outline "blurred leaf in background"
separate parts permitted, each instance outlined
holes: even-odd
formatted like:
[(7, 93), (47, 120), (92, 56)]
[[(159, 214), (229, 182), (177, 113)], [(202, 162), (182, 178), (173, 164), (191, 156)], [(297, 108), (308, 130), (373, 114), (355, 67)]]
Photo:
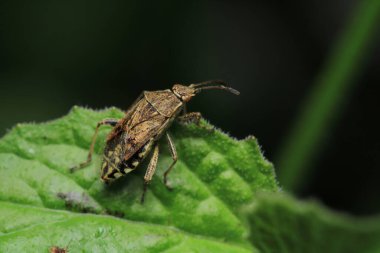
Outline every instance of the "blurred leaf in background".
[(325, 140), (325, 136), (329, 134), (340, 114), (344, 100), (349, 100), (358, 74), (362, 71), (362, 67), (369, 59), (368, 54), (373, 51), (374, 44), (375, 32), (380, 20), (380, 0), (366, 0), (358, 4), (358, 9), (354, 14), (351, 21), (347, 26), (344, 32), (336, 43), (321, 73), (318, 77), (315, 85), (310, 95), (303, 106), (301, 113), (292, 132), (283, 148), (279, 158), (280, 180), (284, 186), (288, 191), (299, 192), (305, 187), (314, 172), (310, 170), (309, 164), (314, 161), (314, 156), (320, 152), (321, 145)]

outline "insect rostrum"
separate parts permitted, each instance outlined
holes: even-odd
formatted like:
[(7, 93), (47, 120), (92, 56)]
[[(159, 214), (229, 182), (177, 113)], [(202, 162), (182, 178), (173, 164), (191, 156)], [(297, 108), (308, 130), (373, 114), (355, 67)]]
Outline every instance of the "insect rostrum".
[[(144, 91), (131, 106), (126, 112), (122, 119), (104, 119), (98, 123), (91, 144), (88, 156), (86, 161), (76, 166), (71, 168), (72, 172), (88, 165), (92, 159), (92, 155), (97, 134), (100, 126), (105, 125), (114, 126), (108, 135), (103, 155), (103, 161), (101, 167), (101, 178), (105, 183), (109, 183), (122, 176), (136, 169), (143, 159), (145, 159), (153, 148), (153, 153), (144, 177), (144, 190), (140, 201), (143, 202), (147, 186), (151, 181), (156, 169), (159, 152), (159, 148), (157, 141), (165, 134), (168, 141), (170, 151), (173, 161), (164, 174), (164, 184), (169, 188), (167, 177), (177, 160), (177, 154), (176, 149), (170, 135), (166, 131), (175, 119), (186, 122), (197, 122), (201, 118), (200, 113), (186, 113), (185, 106), (188, 101), (200, 91), (208, 89), (219, 89), (228, 91), (236, 95), (240, 95), (238, 91), (227, 86), (225, 82), (217, 80), (188, 85), (175, 84), (171, 89), (156, 91)], [(182, 112), (181, 116), (178, 115)]]

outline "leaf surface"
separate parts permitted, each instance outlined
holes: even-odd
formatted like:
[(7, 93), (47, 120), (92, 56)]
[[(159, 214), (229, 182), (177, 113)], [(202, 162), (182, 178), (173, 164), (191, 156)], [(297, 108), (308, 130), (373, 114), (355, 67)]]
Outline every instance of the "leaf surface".
[(115, 108), (99, 111), (75, 107), (68, 115), (60, 119), (42, 124), (19, 124), (0, 140), (0, 252), (48, 252), (51, 246), (68, 247), (70, 252), (234, 252), (238, 253), (253, 252), (271, 253), (280, 252), (358, 252), (369, 253), (380, 252), (380, 218), (358, 220), (344, 215), (331, 213), (315, 202), (300, 202), (280, 192), (276, 181), (272, 164), (265, 159), (254, 137), (249, 137), (241, 141), (235, 140), (204, 121), (199, 126), (174, 124), (170, 131), (178, 152), (179, 159), (169, 178), (173, 191), (168, 191), (162, 182), (163, 171), (172, 163), (165, 140), (161, 141), (159, 164), (143, 206), (140, 202), (143, 181), (147, 160), (134, 171), (110, 186), (106, 186), (99, 180), (101, 155), (109, 128), (102, 128), (96, 145), (94, 159), (90, 166), (74, 173), (69, 172), (70, 167), (85, 160), (96, 123), (105, 118), (122, 118), (124, 113)]
[[(59, 243), (64, 246), (64, 241), (69, 242), (72, 248), (79, 247), (86, 252), (93, 252), (115, 247), (115, 252), (121, 249), (129, 249), (130, 244), (136, 245), (136, 252), (150, 249), (143, 238), (145, 233), (152, 246), (151, 253), (192, 245), (194, 253), (198, 249), (219, 248), (218, 252), (251, 252), (255, 250), (248, 240), (250, 228), (243, 210), (253, 202), (257, 192), (265, 191), (269, 192), (278, 191), (272, 164), (265, 160), (255, 139), (250, 137), (242, 141), (238, 141), (219, 131), (203, 120), (199, 126), (175, 124), (170, 130), (178, 152), (179, 159), (169, 178), (173, 190), (169, 191), (162, 182), (162, 175), (171, 162), (166, 142), (161, 140), (160, 147), (161, 152), (157, 172), (149, 188), (144, 205), (139, 202), (142, 193), (143, 177), (147, 163), (143, 163), (134, 171), (110, 186), (106, 186), (99, 180), (101, 157), (109, 127), (102, 127), (96, 145), (94, 159), (90, 166), (71, 174), (68, 168), (86, 159), (89, 145), (97, 122), (105, 118), (122, 118), (124, 113), (115, 108), (99, 111), (95, 111), (78, 107), (74, 107), (68, 115), (60, 119), (42, 124), (20, 124), (15, 127), (0, 141), (0, 177), (6, 179), (0, 186), (1, 213), (4, 218), (14, 215), (13, 220), (6, 218), (0, 228), (3, 234), (0, 238), (1, 245), (7, 250), (20, 250), (30, 247), (22, 243), (11, 243), (32, 233), (35, 240), (28, 240), (28, 244), (32, 244), (39, 250)], [(94, 237), (98, 228), (106, 231), (97, 244)], [(102, 243), (103, 238), (110, 243)], [(70, 212), (55, 211), (64, 209)], [(26, 223), (15, 222), (20, 220)]]
[(331, 212), (326, 209), (319, 203), (315, 201), (298, 201), (288, 195), (282, 194), (259, 194), (253, 207), (253, 211), (249, 217), (250, 223), (252, 228), (250, 238), (252, 242), (261, 253), (290, 252), (299, 252), (318, 253), (322, 252), (337, 253), (371, 253), (380, 252), (380, 217), (364, 218), (357, 218), (344, 214)]

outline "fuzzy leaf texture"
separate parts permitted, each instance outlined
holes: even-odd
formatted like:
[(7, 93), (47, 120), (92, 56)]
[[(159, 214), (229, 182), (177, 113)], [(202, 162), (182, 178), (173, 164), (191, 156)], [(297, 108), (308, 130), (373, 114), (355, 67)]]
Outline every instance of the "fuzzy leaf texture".
[[(169, 178), (173, 191), (168, 191), (162, 182), (163, 173), (172, 161), (165, 141), (161, 141), (159, 164), (143, 205), (139, 202), (142, 192), (143, 177), (147, 164), (147, 160), (134, 171), (110, 186), (106, 186), (99, 180), (101, 156), (106, 134), (110, 131), (110, 127), (102, 127), (96, 144), (94, 159), (90, 166), (74, 173), (69, 173), (69, 167), (85, 160), (96, 123), (105, 118), (121, 118), (124, 112), (114, 108), (98, 111), (75, 107), (68, 115), (60, 119), (42, 124), (19, 124), (0, 140), (0, 252), (48, 252), (51, 246), (68, 247), (70, 252), (320, 252), (320, 248), (326, 252), (379, 252), (380, 248), (375, 240), (380, 235), (378, 221), (358, 226), (352, 219), (337, 217), (312, 204), (302, 204), (279, 193), (272, 164), (265, 160), (255, 139), (251, 137), (238, 141), (217, 130), (203, 120), (199, 126), (174, 124), (170, 130), (178, 152), (179, 159)], [(354, 242), (361, 250), (355, 251)]]

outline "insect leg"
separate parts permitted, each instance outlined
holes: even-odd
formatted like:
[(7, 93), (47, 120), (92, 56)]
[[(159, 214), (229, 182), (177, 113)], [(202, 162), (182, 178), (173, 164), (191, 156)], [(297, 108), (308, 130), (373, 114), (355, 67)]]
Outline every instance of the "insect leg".
[(187, 114), (187, 105), (185, 104), (183, 104), (182, 115), (183, 116)]
[(200, 112), (191, 112), (184, 115), (178, 117), (177, 120), (181, 123), (187, 124), (192, 123), (194, 123), (198, 125), (202, 116)]
[(141, 198), (141, 203), (143, 203), (144, 202), (145, 194), (147, 190), (148, 185), (152, 179), (153, 176), (155, 172), (157, 165), (158, 158), (159, 152), (159, 148), (158, 144), (156, 144), (154, 149), (152, 157), (150, 161), (144, 177), (144, 181), (143, 192)]
[(115, 126), (119, 120), (117, 119), (105, 119), (101, 121), (97, 123), (97, 124), (94, 135), (93, 135), (91, 144), (87, 158), (87, 160), (86, 161), (79, 164), (70, 168), (70, 172), (73, 172), (77, 170), (85, 167), (90, 163), (92, 159), (92, 155), (94, 150), (94, 146), (96, 141), (96, 139), (100, 126), (105, 125)]
[(169, 185), (168, 186), (167, 177), (168, 175), (176, 163), (178, 158), (177, 156), (177, 152), (174, 144), (169, 134), (167, 133), (166, 132), (169, 148), (173, 161), (172, 163), (166, 171), (165, 171), (163, 180), (166, 187), (170, 189), (171, 189)]

